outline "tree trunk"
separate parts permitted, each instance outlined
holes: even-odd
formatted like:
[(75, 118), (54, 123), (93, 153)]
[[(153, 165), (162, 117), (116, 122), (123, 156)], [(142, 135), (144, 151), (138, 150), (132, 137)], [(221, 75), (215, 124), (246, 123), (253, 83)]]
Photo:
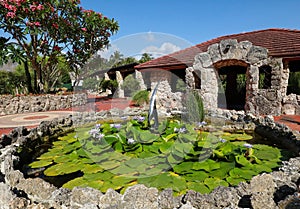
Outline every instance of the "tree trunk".
[(37, 93), (38, 93), (38, 89), (37, 80), (37, 74), (35, 70), (34, 71), (34, 92)]
[(34, 91), (32, 87), (31, 78), (30, 72), (29, 71), (28, 62), (26, 61), (24, 61), (24, 67), (26, 79), (26, 83), (28, 90), (29, 93), (34, 93)]

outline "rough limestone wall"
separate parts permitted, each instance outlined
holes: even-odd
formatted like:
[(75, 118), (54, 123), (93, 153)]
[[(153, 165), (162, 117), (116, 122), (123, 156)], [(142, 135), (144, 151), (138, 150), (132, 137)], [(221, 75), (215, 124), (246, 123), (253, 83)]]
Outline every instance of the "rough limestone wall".
[(163, 110), (181, 110), (182, 108), (182, 93), (180, 92), (172, 92), (171, 84), (172, 80), (172, 74), (170, 71), (162, 70), (153, 70), (152, 72), (151, 70), (151, 75), (150, 80), (151, 78), (151, 88), (153, 91), (158, 81), (159, 83), (157, 93), (157, 100), (156, 104), (158, 109)]
[(50, 111), (64, 109), (73, 107), (83, 105), (87, 103), (87, 94), (58, 95), (52, 95), (46, 94), (48, 95), (30, 96), (20, 96), (4, 95), (0, 95), (0, 115), (16, 114), (18, 113), (35, 112)]
[(300, 95), (292, 94), (288, 95), (283, 98), (283, 103), (282, 112), (283, 114), (294, 115), (300, 115)]
[[(282, 113), (282, 102), (286, 91), (288, 72), (284, 71), (283, 68), (282, 59), (276, 59), (268, 57), (268, 51), (266, 48), (255, 46), (249, 41), (245, 41), (239, 42), (234, 39), (230, 39), (226, 40), (222, 40), (220, 43), (216, 43), (209, 46), (207, 52), (202, 52), (195, 56), (195, 60), (192, 68), (188, 68), (186, 78), (188, 86), (193, 87), (192, 83), (193, 81), (192, 74), (193, 70), (198, 76), (200, 73), (201, 83), (201, 93), (204, 100), (204, 104), (206, 108), (217, 108), (218, 96), (218, 74), (215, 67), (222, 67), (222, 63), (228, 63), (225, 65), (229, 66), (235, 63), (243, 63), (248, 66), (246, 74), (247, 79), (246, 82), (246, 101), (245, 110), (250, 113), (257, 114), (266, 114), (278, 115)], [(271, 74), (271, 89), (259, 89), (259, 68), (266, 65), (272, 67)]]
[[(283, 70), (282, 59), (274, 59), (268, 58), (252, 65), (251, 64), (252, 70), (248, 76), (255, 78), (256, 82), (249, 83), (253, 85), (253, 89), (251, 97), (251, 103), (249, 100), (249, 106), (253, 104), (253, 107), (248, 109), (252, 112), (257, 114), (261, 114), (280, 115), (282, 112), (282, 101), (285, 94), (285, 90), (287, 86), (285, 86), (285, 82), (283, 78), (284, 73)], [(271, 66), (271, 87), (268, 89), (258, 89), (259, 77), (259, 66)]]

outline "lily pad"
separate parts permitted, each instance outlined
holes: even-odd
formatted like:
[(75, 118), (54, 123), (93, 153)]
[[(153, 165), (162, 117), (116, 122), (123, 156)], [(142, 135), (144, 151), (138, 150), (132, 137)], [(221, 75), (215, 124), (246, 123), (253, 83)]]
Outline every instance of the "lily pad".
[(254, 150), (254, 155), (258, 158), (262, 160), (272, 160), (277, 159), (279, 162), (279, 160), (281, 156), (280, 150), (276, 148), (271, 147), (266, 145), (260, 145), (258, 144), (253, 146)]
[(176, 173), (183, 174), (189, 172), (190, 172), (193, 167), (194, 162), (183, 162), (179, 164), (174, 166), (173, 169)]
[(234, 177), (230, 176), (226, 178), (226, 180), (229, 184), (233, 186), (237, 186), (238, 184), (242, 182), (246, 182), (247, 181), (243, 178), (239, 177)]
[(197, 162), (193, 164), (193, 169), (196, 170), (204, 170), (209, 172), (210, 171), (220, 168), (220, 163), (210, 159), (205, 160), (207, 161)]
[(189, 190), (193, 190), (198, 192), (202, 194), (206, 194), (210, 192), (211, 190), (203, 183), (193, 182), (189, 182), (188, 181), (187, 186)]
[(198, 171), (196, 172), (191, 173), (187, 174), (186, 173), (185, 179), (189, 182), (203, 182), (207, 177), (208, 179), (209, 175), (207, 172), (203, 171)]
[(228, 183), (226, 181), (218, 179), (219, 178), (207, 178), (204, 180), (204, 184), (211, 190), (212, 190), (217, 187), (220, 186), (228, 186)]
[(81, 169), (83, 173), (84, 172), (86, 174), (91, 174), (100, 172), (104, 171), (102, 167), (97, 164), (91, 164), (93, 165), (88, 164), (86, 165)]
[(43, 160), (35, 161), (28, 165), (32, 168), (40, 168), (48, 166), (54, 163), (53, 162), (51, 159), (47, 159), (49, 160)]
[(210, 171), (208, 174), (213, 177), (220, 179), (223, 179), (228, 176), (229, 171), (235, 167), (235, 163), (233, 162), (220, 162), (220, 168)]
[(232, 140), (237, 140), (241, 141), (250, 140), (253, 138), (252, 136), (244, 133), (240, 134), (234, 134), (228, 133), (224, 133), (222, 136), (223, 139), (231, 141)]
[(82, 177), (78, 177), (78, 178), (73, 179), (64, 184), (62, 187), (70, 189), (73, 189), (75, 187), (86, 185), (88, 181)]
[(236, 157), (235, 155), (236, 162), (241, 165), (244, 166), (248, 166), (252, 165), (247, 159), (244, 155), (237, 155)]
[(256, 171), (249, 169), (233, 168), (235, 169), (230, 170), (229, 173), (231, 177), (243, 178), (244, 179), (249, 180), (254, 176), (258, 174)]

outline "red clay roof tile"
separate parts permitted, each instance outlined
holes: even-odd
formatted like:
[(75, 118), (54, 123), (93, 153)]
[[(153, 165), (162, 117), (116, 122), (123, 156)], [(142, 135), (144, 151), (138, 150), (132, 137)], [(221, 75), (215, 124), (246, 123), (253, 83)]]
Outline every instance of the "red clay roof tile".
[(180, 65), (191, 66), (193, 63), (195, 55), (201, 52), (205, 52), (209, 46), (215, 43), (219, 43), (221, 40), (230, 39), (237, 39), (238, 42), (245, 41), (249, 41), (253, 43), (253, 45), (260, 46), (267, 48), (270, 56), (275, 57), (291, 57), (300, 56), (300, 30), (280, 29), (265, 29), (267, 30), (262, 30), (223, 36), (213, 39), (191, 47), (181, 50), (177, 52), (154, 59), (142, 64), (135, 66), (136, 69), (153, 68), (165, 67), (170, 66)]

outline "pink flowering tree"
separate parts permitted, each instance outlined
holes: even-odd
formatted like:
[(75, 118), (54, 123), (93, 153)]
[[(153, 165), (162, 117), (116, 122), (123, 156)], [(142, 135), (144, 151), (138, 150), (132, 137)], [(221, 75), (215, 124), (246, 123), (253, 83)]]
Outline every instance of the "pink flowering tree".
[(80, 7), (80, 0), (39, 0), (35, 1), (27, 0), (0, 0), (0, 27), (11, 39), (23, 51), (22, 55), (24, 60), (28, 61), (36, 74), (39, 91), (49, 91), (49, 75), (55, 76), (52, 72), (58, 64), (59, 58), (63, 56), (73, 72), (78, 75), (82, 67), (93, 54), (105, 47), (109, 44), (109, 37), (118, 30), (118, 24), (114, 19), (110, 19), (97, 12), (90, 10), (86, 10)]

